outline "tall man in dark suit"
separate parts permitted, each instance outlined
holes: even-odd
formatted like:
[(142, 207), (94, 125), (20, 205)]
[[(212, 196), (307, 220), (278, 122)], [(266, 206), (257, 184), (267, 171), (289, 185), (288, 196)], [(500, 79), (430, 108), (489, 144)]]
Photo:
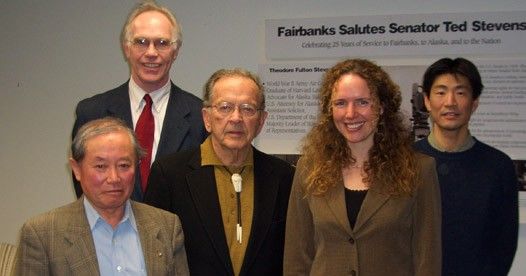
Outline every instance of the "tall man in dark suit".
[(249, 72), (241, 69), (232, 70), (220, 70), (212, 75), (205, 86), (204, 102), (205, 106), (202, 110), (205, 126), (210, 135), (198, 149), (176, 153), (154, 162), (145, 199), (146, 203), (177, 213), (182, 220), (191, 275), (282, 275), (285, 222), (288, 202), (294, 170), (288, 163), (263, 153), (251, 146), (251, 142), (261, 130), (267, 117), (262, 86), (258, 78)]
[[(169, 73), (172, 64), (175, 60), (182, 43), (182, 37), (181, 30), (173, 14), (167, 8), (159, 6), (153, 2), (145, 2), (136, 6), (130, 13), (122, 31), (121, 38), (122, 48), (129, 65), (131, 76), (129, 80), (120, 86), (111, 90), (80, 101), (76, 109), (76, 119), (72, 133), (73, 138), (81, 125), (91, 120), (111, 116), (120, 118), (138, 133), (141, 144), (147, 151), (146, 158), (141, 159), (141, 169), (138, 173), (132, 198), (141, 201), (146, 186), (149, 170), (149, 166), (155, 159), (177, 151), (198, 147), (206, 137), (206, 131), (203, 125), (201, 114), (202, 103), (199, 98), (179, 88), (170, 81)], [(140, 122), (143, 114), (150, 114), (150, 140), (144, 144), (140, 134), (143, 128)], [(79, 197), (82, 193), (79, 185), (75, 183), (76, 193)]]
[(150, 206), (129, 200), (133, 189), (136, 165), (142, 153), (132, 130), (120, 119), (109, 117), (101, 119), (94, 120), (81, 127), (72, 143), (70, 164), (84, 192), (84, 196), (72, 203), (58, 208), (29, 220), (22, 228), (18, 248), (14, 275), (20, 276), (71, 275), (188, 275), (183, 233), (180, 221), (176, 215)]

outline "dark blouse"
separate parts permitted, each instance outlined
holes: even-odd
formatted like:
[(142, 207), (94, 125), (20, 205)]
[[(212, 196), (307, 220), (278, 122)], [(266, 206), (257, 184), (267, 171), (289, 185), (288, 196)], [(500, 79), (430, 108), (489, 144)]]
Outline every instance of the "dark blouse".
[(345, 188), (345, 198), (347, 210), (347, 214), (350, 224), (351, 228), (354, 228), (359, 211), (364, 200), (368, 190), (352, 190)]

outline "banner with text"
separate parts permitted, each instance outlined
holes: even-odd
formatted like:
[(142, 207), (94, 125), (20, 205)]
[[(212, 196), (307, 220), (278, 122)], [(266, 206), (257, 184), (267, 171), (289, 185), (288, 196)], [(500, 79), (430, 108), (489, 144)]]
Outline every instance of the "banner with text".
[(515, 54), (526, 53), (526, 11), (513, 11), (509, 12), (463, 13), (396, 15), (360, 16), (321, 18), (287, 19), (270, 19), (265, 21), (266, 37), (266, 53), (268, 59), (317, 58), (372, 56), (376, 57), (389, 56), (417, 56), (454, 54), (456, 56), (464, 54)]
[[(264, 64), (259, 66), (259, 74), (265, 88), (267, 110), (269, 114), (264, 127), (256, 141), (258, 148), (269, 153), (295, 154), (299, 152), (299, 145), (301, 140), (308, 132), (316, 121), (318, 112), (318, 90), (320, 86), (323, 72), (333, 65), (328, 63), (317, 63), (301, 64)], [(526, 60), (499, 60), (497, 61), (475, 61), (480, 71), (485, 87), (480, 98), (479, 107), (471, 119), (470, 128), (473, 135), (479, 139), (505, 152), (514, 160), (526, 160)], [(401, 109), (408, 119), (412, 119), (415, 136), (429, 128), (428, 117), (423, 106), (419, 85), (426, 66), (382, 66), (401, 88), (403, 100)]]

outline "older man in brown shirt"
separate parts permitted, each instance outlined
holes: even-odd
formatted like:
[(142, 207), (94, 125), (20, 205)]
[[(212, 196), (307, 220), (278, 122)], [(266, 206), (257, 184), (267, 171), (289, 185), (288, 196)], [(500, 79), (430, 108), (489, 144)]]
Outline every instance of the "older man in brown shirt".
[(248, 71), (242, 69), (222, 70), (216, 72), (210, 77), (205, 86), (203, 117), (205, 127), (210, 134), (200, 148), (190, 151), (177, 153), (157, 161), (153, 164), (145, 199), (146, 203), (177, 213), (181, 219), (185, 233), (185, 244), (191, 274), (200, 275), (282, 275), (285, 221), (292, 179), (295, 170), (287, 163), (263, 153), (252, 147), (251, 143), (261, 130), (267, 117), (262, 86), (258, 78)]

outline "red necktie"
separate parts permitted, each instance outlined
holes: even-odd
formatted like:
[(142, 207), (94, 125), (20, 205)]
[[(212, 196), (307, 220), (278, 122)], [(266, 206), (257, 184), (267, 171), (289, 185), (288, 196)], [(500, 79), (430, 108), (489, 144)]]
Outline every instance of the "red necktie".
[(154, 136), (154, 130), (155, 126), (154, 119), (151, 108), (152, 108), (152, 99), (147, 93), (144, 97), (145, 105), (136, 125), (135, 131), (140, 145), (146, 152), (145, 156), (140, 160), (141, 187), (144, 194), (146, 190), (147, 182), (150, 171), (150, 167), (151, 161), (153, 144)]

